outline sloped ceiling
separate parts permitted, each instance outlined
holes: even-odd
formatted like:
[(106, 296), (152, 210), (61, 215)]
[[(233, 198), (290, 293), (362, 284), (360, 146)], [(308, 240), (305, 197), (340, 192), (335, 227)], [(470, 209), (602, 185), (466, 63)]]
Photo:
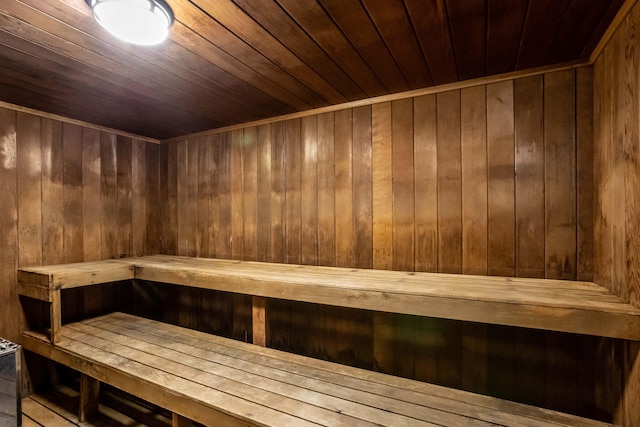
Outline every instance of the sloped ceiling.
[(219, 127), (371, 97), (496, 74), (587, 58), (620, 8), (624, 0), (174, 0), (168, 0), (176, 17), (169, 40), (160, 46), (146, 48), (127, 45), (111, 37), (95, 23), (84, 0), (0, 0), (0, 100), (146, 136), (163, 139)]

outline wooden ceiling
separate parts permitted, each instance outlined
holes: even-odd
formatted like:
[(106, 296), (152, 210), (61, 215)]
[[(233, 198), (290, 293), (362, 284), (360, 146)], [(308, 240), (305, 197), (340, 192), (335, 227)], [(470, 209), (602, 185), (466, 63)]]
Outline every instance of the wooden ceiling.
[(176, 18), (168, 42), (152, 48), (130, 46), (113, 38), (95, 23), (84, 0), (1, 0), (0, 5), (0, 100), (157, 139), (168, 138), (210, 129), (370, 97), (529, 68), (587, 58), (621, 6), (624, 0), (170, 0)]

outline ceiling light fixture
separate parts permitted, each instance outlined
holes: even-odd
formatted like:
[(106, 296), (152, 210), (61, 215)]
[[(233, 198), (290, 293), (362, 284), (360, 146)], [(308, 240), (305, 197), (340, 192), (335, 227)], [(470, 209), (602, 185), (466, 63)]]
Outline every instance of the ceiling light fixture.
[(84, 0), (92, 8), (94, 17), (98, 23), (110, 33), (121, 40), (138, 45), (157, 45), (166, 39), (170, 27), (174, 19), (172, 10), (164, 0)]

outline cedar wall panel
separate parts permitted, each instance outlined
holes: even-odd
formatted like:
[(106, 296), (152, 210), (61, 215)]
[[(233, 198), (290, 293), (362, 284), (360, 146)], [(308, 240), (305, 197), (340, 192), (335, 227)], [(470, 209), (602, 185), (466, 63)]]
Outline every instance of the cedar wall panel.
[[(47, 311), (36, 302), (25, 299), (21, 305), (17, 294), (16, 267), (93, 260), (158, 253), (160, 249), (159, 194), (160, 149), (158, 145), (6, 108), (0, 108), (0, 252), (0, 336), (20, 343), (20, 331), (26, 328), (25, 311), (31, 322)], [(66, 314), (71, 317), (104, 311), (106, 302), (117, 304), (117, 287), (91, 287), (91, 292), (66, 292), (64, 299)], [(24, 386), (29, 389), (29, 378)]]
[[(640, 5), (636, 4), (613, 35), (594, 64), (594, 91), (593, 95), (594, 115), (593, 143), (594, 185), (594, 280), (636, 306), (640, 306), (640, 115)], [(622, 399), (617, 402), (614, 420), (627, 425), (640, 425), (640, 343), (603, 340), (599, 348), (599, 356), (607, 368), (600, 370), (597, 375), (611, 375), (608, 387), (597, 387), (597, 397), (603, 405), (611, 405), (611, 388), (623, 389)]]
[[(165, 195), (163, 253), (347, 267), (593, 280), (592, 145), (592, 68), (583, 67), (320, 114), (167, 143), (161, 147), (161, 193)], [(623, 393), (621, 371), (613, 378), (599, 367), (623, 344), (615, 340), (480, 324), (361, 311), (281, 301), (268, 301), (268, 346), (606, 420), (613, 420)], [(192, 308), (198, 297), (188, 290), (180, 290), (173, 312), (196, 309), (184, 323), (244, 340), (251, 338), (250, 300), (217, 293), (207, 308)], [(207, 251), (198, 251), (198, 242), (208, 241)]]

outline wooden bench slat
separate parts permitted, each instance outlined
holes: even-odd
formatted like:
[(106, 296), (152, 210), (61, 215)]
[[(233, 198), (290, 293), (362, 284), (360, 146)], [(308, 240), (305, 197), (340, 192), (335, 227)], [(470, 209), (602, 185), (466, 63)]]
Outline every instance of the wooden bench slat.
[[(183, 353), (170, 348), (152, 343), (144, 334), (132, 337), (135, 333), (120, 333), (96, 327), (85, 331), (91, 336), (105, 339), (114, 344), (120, 349), (124, 346), (157, 355), (154, 368), (179, 372), (187, 378), (204, 385), (215, 384), (215, 388), (239, 395), (250, 400), (257, 399), (257, 403), (264, 404), (268, 402), (270, 407), (322, 424), (332, 425), (370, 425), (378, 423), (392, 426), (421, 426), (434, 424), (423, 420), (431, 420), (435, 422), (444, 422), (448, 425), (464, 424), (483, 426), (493, 425), (434, 410), (430, 410), (420, 418), (419, 407), (414, 405), (413, 411), (403, 412), (396, 409), (389, 412), (354, 401), (336, 398), (334, 394), (328, 390), (321, 392), (307, 388), (293, 377), (302, 378), (284, 371), (285, 378), (276, 379), (270, 378), (270, 373), (273, 369), (257, 364), (248, 363), (245, 370), (234, 365), (232, 359), (226, 364), (217, 362), (215, 351), (205, 353), (203, 358), (195, 356), (192, 348)], [(128, 354), (136, 354), (127, 348)], [(207, 337), (202, 337), (203, 342), (207, 342)], [(333, 388), (344, 388), (335, 384)], [(154, 359), (146, 356), (144, 360)]]
[(45, 342), (43, 337), (31, 332), (24, 334), (24, 348), (37, 352), (150, 401), (178, 414), (211, 425), (211, 415), (231, 414), (252, 425), (270, 425), (275, 426), (298, 425), (354, 426), (363, 425), (414, 426), (418, 425), (539, 426), (564, 425), (605, 426), (581, 418), (494, 399), (313, 359), (244, 343), (121, 313), (112, 314), (66, 325), (62, 328), (60, 341), (54, 346)]
[[(294, 372), (285, 366), (276, 367), (246, 358), (239, 358), (223, 354), (218, 351), (223, 345), (211, 341), (205, 336), (201, 335), (192, 346), (184, 344), (185, 338), (181, 330), (179, 334), (173, 333), (166, 337), (159, 336), (152, 328), (132, 328), (126, 323), (114, 323), (102, 321), (92, 323), (95, 327), (112, 333), (111, 339), (121, 336), (131, 338), (138, 342), (152, 343), (155, 353), (207, 371), (225, 372), (225, 377), (250, 384), (263, 390), (268, 390), (315, 405), (320, 405), (350, 416), (387, 425), (402, 425), (403, 421), (411, 425), (422, 425), (418, 420), (427, 421), (449, 425), (469, 425), (486, 426), (495, 424), (461, 415), (436, 406), (405, 402), (376, 392), (375, 385), (370, 383), (360, 388), (348, 387), (338, 381), (332, 382), (320, 381), (314, 376), (315, 371), (311, 369), (301, 372)], [(95, 334), (104, 337), (101, 332)]]
[(41, 290), (44, 282), (53, 287), (73, 287), (126, 278), (132, 278), (256, 296), (397, 313), (522, 327), (636, 340), (640, 340), (640, 309), (629, 304), (594, 283), (541, 279), (532, 279), (370, 270), (236, 261), (160, 255), (143, 257), (23, 269), (18, 270), (23, 295), (38, 296), (52, 302), (55, 296)]
[(282, 370), (311, 376), (335, 385), (348, 385), (351, 389), (370, 391), (402, 401), (433, 407), (444, 410), (455, 408), (456, 413), (500, 424), (524, 425), (548, 425), (548, 421), (570, 426), (578, 421), (585, 427), (601, 427), (607, 424), (537, 407), (506, 401), (499, 399), (417, 381), (410, 380), (297, 355), (252, 345), (170, 325), (121, 313), (114, 313), (108, 316), (90, 320), (91, 323), (99, 324), (108, 323), (124, 328), (135, 319), (136, 327), (141, 333), (160, 337), (173, 348), (196, 352), (200, 348), (213, 351), (237, 360), (261, 364), (275, 370)]
[[(258, 406), (244, 400), (192, 382), (184, 378), (150, 367), (145, 364), (87, 344), (81, 341), (69, 338), (64, 335), (58, 344), (54, 346), (46, 342), (46, 337), (27, 331), (23, 336), (24, 348), (35, 352), (144, 399), (152, 403), (205, 424), (220, 419), (220, 425), (241, 426), (252, 425), (317, 427), (319, 424), (308, 422), (272, 409), (267, 406)], [(259, 420), (268, 420), (268, 424)]]

